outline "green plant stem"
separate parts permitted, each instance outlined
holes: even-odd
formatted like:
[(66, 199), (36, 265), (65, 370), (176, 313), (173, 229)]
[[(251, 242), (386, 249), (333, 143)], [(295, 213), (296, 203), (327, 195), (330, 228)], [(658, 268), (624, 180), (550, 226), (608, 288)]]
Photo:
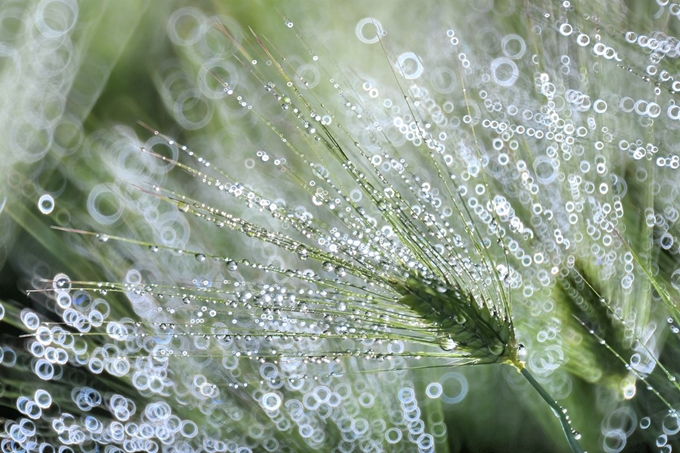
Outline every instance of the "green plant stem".
[(551, 408), (559, 420), (564, 433), (571, 449), (575, 453), (585, 453), (585, 452), (578, 443), (575, 437), (569, 421), (564, 410), (547, 392), (535, 379), (526, 368), (522, 368), (521, 373), (533, 387), (534, 387), (544, 400)]

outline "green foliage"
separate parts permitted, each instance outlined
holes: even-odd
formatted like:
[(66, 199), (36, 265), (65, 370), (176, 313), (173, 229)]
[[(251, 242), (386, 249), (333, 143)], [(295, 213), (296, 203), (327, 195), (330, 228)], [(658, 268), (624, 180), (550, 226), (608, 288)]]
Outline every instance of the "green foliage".
[(671, 451), (678, 448), (680, 238), (678, 29), (680, 6), (667, 1), (595, 1), (297, 2), (6, 0), (0, 4), (0, 217), (0, 404), (4, 409), (0, 437), (2, 451), (106, 451), (569, 451), (606, 451)]

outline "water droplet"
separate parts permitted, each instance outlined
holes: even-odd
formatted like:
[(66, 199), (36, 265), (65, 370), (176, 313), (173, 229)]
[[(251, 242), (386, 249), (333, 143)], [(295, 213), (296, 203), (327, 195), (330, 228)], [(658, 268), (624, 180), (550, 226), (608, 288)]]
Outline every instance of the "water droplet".
[(296, 251), (300, 258), (300, 259), (304, 260), (308, 258), (309, 251), (308, 250), (304, 245), (301, 245), (297, 247)]
[(444, 334), (440, 336), (439, 335), (438, 342), (441, 349), (445, 351), (449, 351), (455, 349), (457, 345), (455, 341), (448, 334)]
[(526, 348), (523, 344), (519, 344), (518, 349), (517, 355), (518, 359), (521, 363), (525, 363), (527, 358), (528, 352)]
[(644, 417), (641, 419), (639, 424), (641, 429), (645, 430), (646, 429), (651, 425), (651, 421), (650, 417)]

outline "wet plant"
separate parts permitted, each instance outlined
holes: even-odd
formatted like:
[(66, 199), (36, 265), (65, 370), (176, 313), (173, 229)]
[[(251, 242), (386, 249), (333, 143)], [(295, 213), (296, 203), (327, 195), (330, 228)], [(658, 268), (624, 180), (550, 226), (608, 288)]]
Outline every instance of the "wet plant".
[[(671, 452), (680, 428), (677, 413), (677, 239), (679, 159), (673, 138), (678, 130), (677, 5), (665, 2), (607, 5), (596, 2), (461, 2), (434, 12), (416, 5), (344, 11), (325, 1), (317, 15), (288, 3), (279, 12), (264, 7), (257, 25), (235, 6), (167, 6), (148, 13), (162, 28), (140, 26), (164, 45), (140, 50), (153, 64), (154, 112), (128, 97), (121, 108), (126, 126), (107, 126), (115, 100), (104, 91), (110, 63), (86, 56), (89, 35), (112, 19), (97, 8), (64, 0), (3, 7), (5, 16), (18, 22), (5, 42), (20, 71), (3, 70), (3, 92), (18, 92), (27, 111), (48, 98), (35, 117), (9, 120), (16, 153), (5, 153), (8, 176), (2, 221), (45, 245), (52, 258), (40, 258), (29, 248), (16, 262), (31, 300), (2, 302), (2, 321), (13, 330), (2, 350), (2, 402), (14, 411), (0, 433), (3, 451), (441, 451), (508, 447), (557, 450), (635, 451), (647, 444)], [(516, 397), (518, 414), (531, 414), (547, 437), (532, 441), (523, 425), (507, 429), (509, 442), (480, 444), (456, 429), (457, 423), (492, 413), (470, 376)], [(53, 49), (34, 61), (28, 56), (34, 47)], [(33, 74), (39, 83), (26, 85), (25, 74)]]

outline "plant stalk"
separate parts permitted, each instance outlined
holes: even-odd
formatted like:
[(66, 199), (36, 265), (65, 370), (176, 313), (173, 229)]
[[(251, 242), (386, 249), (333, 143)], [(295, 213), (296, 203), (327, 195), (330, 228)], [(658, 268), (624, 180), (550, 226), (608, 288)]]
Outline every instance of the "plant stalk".
[(522, 368), (520, 372), (537, 391), (548, 405), (549, 405), (559, 420), (564, 433), (572, 452), (577, 453), (586, 453), (581, 447), (576, 439), (574, 430), (572, 428), (569, 420), (566, 415), (566, 411), (558, 404), (536, 380), (526, 368)]

